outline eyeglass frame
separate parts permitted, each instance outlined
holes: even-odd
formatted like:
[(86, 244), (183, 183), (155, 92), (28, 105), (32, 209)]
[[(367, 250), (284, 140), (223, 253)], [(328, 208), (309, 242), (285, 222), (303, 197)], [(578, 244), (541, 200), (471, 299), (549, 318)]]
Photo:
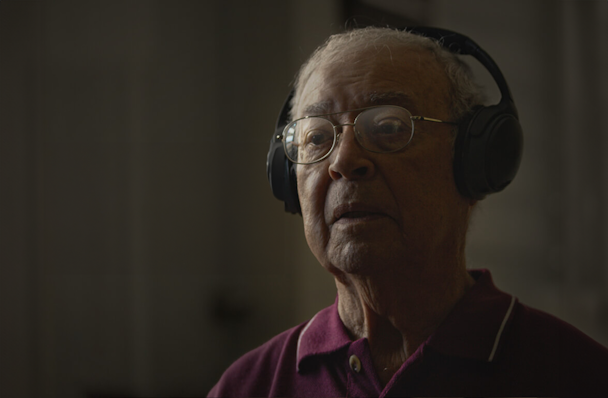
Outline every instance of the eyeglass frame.
[[(404, 146), (390, 151), (380, 152), (371, 150), (362, 145), (356, 133), (355, 135), (356, 139), (360, 146), (371, 153), (391, 153), (396, 152), (404, 148), (410, 143), (413, 138), (415, 130), (415, 126), (414, 121), (427, 121), (437, 123), (443, 123), (451, 125), (458, 125), (458, 123), (431, 118), (423, 116), (415, 116), (406, 108), (396, 105), (375, 105), (372, 106), (337, 112), (317, 115), (310, 115), (299, 118), (289, 122), (285, 126), (282, 133), (276, 137), (283, 142), (283, 149), (286, 157), (295, 164), (308, 165), (320, 162), (328, 157), (334, 150), (338, 141), (338, 136), (343, 133), (338, 133), (336, 129), (339, 127), (348, 126), (353, 126), (353, 130), (355, 130), (355, 126), (359, 117), (365, 110), (383, 107), (394, 107), (403, 109), (410, 115), (411, 125), (411, 134), (410, 138)], [(328, 121), (333, 127), (334, 136), (332, 146), (327, 153), (320, 158), (312, 162), (295, 162), (289, 157), (286, 146), (285, 136), (285, 132), (292, 124), (301, 120), (309, 119), (310, 118), (322, 118)], [(325, 116), (330, 116), (342, 114), (350, 112), (359, 112), (353, 121), (353, 123), (335, 124)]]

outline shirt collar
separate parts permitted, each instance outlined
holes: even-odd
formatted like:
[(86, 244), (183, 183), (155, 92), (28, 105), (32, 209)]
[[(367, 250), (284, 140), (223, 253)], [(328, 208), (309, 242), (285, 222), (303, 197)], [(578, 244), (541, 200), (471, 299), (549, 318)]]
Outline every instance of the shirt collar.
[[(475, 359), (491, 362), (496, 356), (500, 349), (503, 332), (508, 325), (512, 317), (512, 310), (516, 302), (516, 298), (497, 289), (488, 270), (473, 270), (468, 271), (477, 282), (456, 305), (438, 328), (427, 340), (422, 346), (428, 346), (446, 355)], [(336, 297), (335, 303), (316, 314), (301, 331), (297, 347), (297, 366), (299, 370), (302, 361), (309, 357), (328, 354), (335, 352), (347, 346), (352, 342), (344, 325), (339, 317)]]
[(348, 345), (352, 342), (344, 325), (339, 316), (338, 309), (338, 299), (337, 296), (333, 305), (322, 310), (313, 317), (302, 330), (299, 337), (297, 348), (297, 368), (300, 369), (301, 362), (308, 357), (327, 354), (337, 351)]
[(503, 333), (511, 321), (516, 298), (497, 289), (488, 270), (474, 270), (469, 273), (476, 280), (475, 284), (456, 305), (438, 328), (429, 338), (425, 344), (444, 354), (490, 362), (495, 358), (499, 351), (502, 341)]

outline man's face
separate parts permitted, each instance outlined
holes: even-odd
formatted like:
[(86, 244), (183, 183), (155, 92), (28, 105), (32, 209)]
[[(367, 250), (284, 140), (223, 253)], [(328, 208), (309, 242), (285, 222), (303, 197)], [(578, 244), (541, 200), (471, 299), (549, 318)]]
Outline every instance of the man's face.
[[(318, 163), (297, 166), (298, 188), (307, 242), (320, 263), (337, 276), (346, 273), (367, 274), (380, 271), (386, 264), (400, 263), (413, 268), (432, 257), (455, 256), (450, 252), (464, 244), (470, 201), (457, 193), (453, 177), (452, 160), (452, 125), (427, 122), (415, 122), (415, 133), (411, 142), (402, 150), (391, 153), (372, 153), (361, 147), (355, 139), (352, 126), (343, 127), (339, 142), (329, 157)], [(324, 65), (316, 69), (302, 89), (295, 116), (338, 112), (381, 104), (399, 105), (407, 109), (413, 114), (449, 121), (448, 80), (441, 68), (426, 51), (393, 47), (361, 52), (350, 52), (337, 63)], [(334, 124), (353, 122), (358, 112), (349, 112), (335, 116)]]

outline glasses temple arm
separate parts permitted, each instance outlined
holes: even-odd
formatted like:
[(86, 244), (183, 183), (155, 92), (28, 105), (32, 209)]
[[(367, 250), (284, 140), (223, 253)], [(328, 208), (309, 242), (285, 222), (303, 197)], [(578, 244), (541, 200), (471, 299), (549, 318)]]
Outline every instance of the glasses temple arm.
[(440, 120), (438, 119), (430, 118), (422, 116), (411, 116), (411, 120), (424, 121), (434, 122), (439, 123), (444, 123), (448, 124), (457, 125), (457, 123)]

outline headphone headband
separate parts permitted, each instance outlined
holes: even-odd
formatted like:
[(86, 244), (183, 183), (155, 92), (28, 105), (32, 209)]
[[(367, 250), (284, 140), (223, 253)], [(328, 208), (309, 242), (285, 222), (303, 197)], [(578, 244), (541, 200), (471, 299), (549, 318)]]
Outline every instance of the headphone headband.
[(406, 28), (408, 32), (427, 37), (437, 40), (443, 47), (453, 53), (463, 55), (468, 55), (474, 57), (479, 63), (483, 65), (493, 78), (499, 89), (501, 94), (501, 103), (508, 101), (514, 102), (508, 85), (500, 69), (493, 59), (483, 49), (467, 36), (445, 29), (425, 27), (415, 27), (413, 28)]

